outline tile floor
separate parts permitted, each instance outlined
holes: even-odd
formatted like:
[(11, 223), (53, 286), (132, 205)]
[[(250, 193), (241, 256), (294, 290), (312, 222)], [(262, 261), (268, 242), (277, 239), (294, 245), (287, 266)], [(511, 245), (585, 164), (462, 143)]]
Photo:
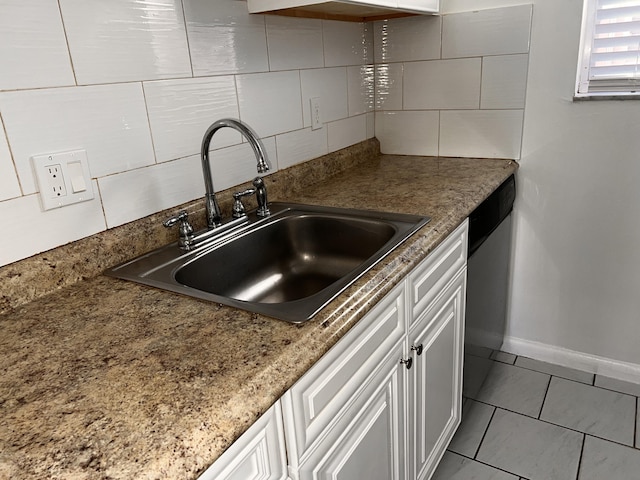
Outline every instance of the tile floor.
[(640, 434), (638, 410), (639, 385), (629, 383), (502, 352), (479, 348), (468, 349), (465, 358), (465, 397), (462, 422), (432, 480), (640, 480)]

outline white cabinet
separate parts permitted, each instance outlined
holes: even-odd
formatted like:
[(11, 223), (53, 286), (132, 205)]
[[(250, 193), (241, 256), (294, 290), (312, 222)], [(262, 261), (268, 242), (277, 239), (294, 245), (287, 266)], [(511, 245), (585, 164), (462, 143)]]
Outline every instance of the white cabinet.
[(302, 480), (323, 480), (327, 479), (342, 480), (364, 479), (371, 480), (404, 480), (406, 467), (404, 442), (406, 437), (404, 417), (406, 370), (397, 362), (402, 353), (403, 347), (399, 344), (376, 371), (372, 380), (359, 395), (362, 405), (357, 402), (338, 415), (339, 419), (324, 434), (322, 440), (295, 472), (291, 472), (292, 477)]
[(237, 440), (200, 476), (198, 480), (287, 480), (287, 472), (286, 453), (280, 401), (278, 401), (266, 412)]
[(437, 14), (439, 9), (439, 0), (247, 0), (248, 8), (250, 13), (271, 13), (292, 16), (354, 21), (363, 21), (394, 17), (413, 14)]
[(398, 5), (396, 6), (400, 9), (419, 12), (432, 13), (438, 13), (439, 9), (439, 0), (398, 0)]
[(391, 359), (391, 365), (396, 368), (406, 336), (405, 322), (406, 300), (404, 283), (396, 287), (361, 320), (301, 378), (283, 395), (282, 399), (289, 465), (293, 476), (304, 463), (309, 470), (309, 456), (319, 461), (317, 451), (327, 451), (330, 445), (338, 440), (336, 433), (345, 429), (343, 417), (352, 417), (354, 412), (362, 411), (370, 397), (381, 385), (380, 369), (389, 361), (390, 352), (398, 351)]
[(466, 277), (464, 269), (456, 275), (443, 294), (417, 321), (409, 334), (411, 344), (415, 349), (415, 360), (409, 384), (409, 426), (410, 478), (422, 480), (430, 478), (433, 473), (460, 423), (461, 415), (463, 334), (463, 327)]

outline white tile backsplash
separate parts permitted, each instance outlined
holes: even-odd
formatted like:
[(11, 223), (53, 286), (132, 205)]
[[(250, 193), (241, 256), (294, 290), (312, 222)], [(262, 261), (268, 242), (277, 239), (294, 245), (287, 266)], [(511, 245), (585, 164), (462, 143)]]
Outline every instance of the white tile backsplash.
[(323, 34), (325, 65), (327, 67), (340, 66), (349, 66), (374, 63), (373, 50), (374, 41), (372, 24), (368, 23), (357, 23), (337, 21), (323, 21)]
[(278, 168), (283, 169), (302, 162), (324, 155), (328, 152), (328, 129), (326, 126), (320, 129), (312, 130), (309, 128), (279, 135), (276, 137), (276, 141), (278, 161)]
[(345, 67), (330, 68), (305, 70), (300, 71), (302, 90), (302, 103), (304, 123), (305, 127), (311, 126), (311, 114), (310, 99), (316, 97), (320, 98), (321, 119), (325, 123), (348, 117), (347, 70)]
[(324, 67), (323, 43), (322, 21), (317, 19), (295, 18), (270, 15), (266, 17), (269, 64), (271, 71)]
[(90, 84), (186, 77), (191, 76), (191, 67), (181, 0), (111, 0), (107, 2), (100, 0), (59, 0), (78, 84)]
[(328, 124), (328, 146), (329, 152), (333, 152), (354, 144), (365, 140), (367, 136), (367, 115), (358, 115), (360, 116), (351, 117), (336, 121)]
[[(43, 212), (37, 195), (28, 195), (0, 202), (0, 214), (5, 222), (15, 231), (19, 232), (24, 241), (16, 241), (15, 235), (0, 235), (0, 265), (4, 265), (73, 241), (98, 233), (106, 228), (101, 202), (97, 196), (93, 200)], [(93, 188), (97, 193), (97, 185), (94, 180)]]
[(375, 129), (376, 137), (380, 140), (382, 153), (389, 154), (420, 155), (438, 155), (439, 121), (439, 111), (385, 111), (375, 113)]
[(532, 5), (522, 5), (488, 8), (483, 1), (468, 11), (429, 18), (418, 17), (375, 22), (376, 96), (375, 131), (384, 153), (479, 157), (519, 158), (523, 125)]
[(16, 172), (4, 133), (2, 122), (0, 121), (0, 201), (21, 196), (21, 192)]
[(372, 111), (374, 109), (375, 97), (375, 69), (374, 65), (363, 65), (361, 66), (347, 67), (348, 93), (348, 115), (353, 116)]
[(108, 229), (153, 213), (194, 199), (204, 195), (204, 182), (199, 154), (189, 157), (124, 172), (119, 174), (107, 176), (99, 179), (99, 185)]
[(417, 62), (408, 62), (404, 66), (403, 103), (405, 110), (441, 109), (478, 109), (480, 104), (480, 87), (482, 62), (480, 58), (469, 58), (468, 59), (440, 60)]
[[(217, 192), (251, 180), (258, 175), (255, 154), (248, 143), (229, 147), (217, 150), (211, 152), (211, 167), (213, 178), (214, 190)], [(278, 171), (278, 161), (275, 137), (270, 137), (262, 139), (266, 152), (271, 164), (270, 174)]]
[(375, 63), (385, 63), (439, 59), (440, 55), (441, 22), (442, 16), (415, 16), (374, 22), (374, 51)]
[(14, 159), (24, 194), (35, 193), (36, 187), (31, 170), (30, 156), (79, 149), (86, 149), (91, 173), (94, 178), (150, 164), (154, 161), (148, 122), (141, 85), (137, 83), (120, 84), (85, 87), (68, 87), (52, 89), (0, 93), (0, 105)]
[(302, 128), (302, 114), (300, 76), (299, 71), (291, 71), (243, 75), (236, 76), (239, 107), (241, 120), (249, 124), (261, 138)]
[(482, 74), (481, 109), (497, 109), (524, 108), (525, 102), (528, 62), (528, 54), (519, 54), (516, 55), (488, 56), (483, 59)]
[(202, 76), (223, 74), (264, 72), (269, 71), (265, 22), (264, 15), (249, 15), (246, 2), (234, 0), (215, 0), (215, 8), (210, 0), (183, 0), (194, 76)]
[[(148, 82), (144, 82), (144, 91), (157, 161), (162, 162), (199, 153), (203, 135), (213, 121), (223, 118), (239, 118), (239, 113), (234, 76), (215, 77), (197, 78)], [(239, 133), (229, 128), (224, 128), (215, 134), (214, 141), (215, 149), (240, 143), (242, 139)]]
[(154, 157), (141, 83), (127, 83), (85, 87), (72, 87), (0, 93), (0, 107), (24, 194), (34, 193), (36, 189), (29, 159), (34, 155), (78, 149), (86, 149), (91, 173), (94, 178), (119, 172), (154, 163)]
[(376, 110), (401, 110), (403, 107), (403, 73), (404, 63), (393, 63), (391, 64), (380, 64), (375, 66), (375, 106)]
[(520, 155), (523, 117), (523, 110), (471, 110), (467, 111), (441, 111), (440, 155), (448, 156), (503, 158), (518, 159)]
[(365, 115), (366, 119), (366, 139), (370, 139), (375, 137), (375, 112), (370, 112)]
[(531, 5), (516, 6), (453, 14), (443, 16), (442, 37), (442, 58), (456, 58), (487, 55), (495, 55), (528, 53), (529, 49), (530, 32), (532, 9)]
[(49, 0), (3, 0), (0, 5), (0, 90), (20, 89), (71, 85), (75, 83), (61, 18), (57, 3)]

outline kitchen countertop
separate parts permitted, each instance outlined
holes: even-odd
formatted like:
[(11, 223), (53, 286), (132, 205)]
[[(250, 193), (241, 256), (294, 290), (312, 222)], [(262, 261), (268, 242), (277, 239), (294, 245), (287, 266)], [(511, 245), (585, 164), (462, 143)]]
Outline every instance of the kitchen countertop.
[(0, 479), (195, 479), (378, 301), (467, 217), (469, 213), (517, 168), (517, 163), (507, 160), (443, 158), (382, 155), (324, 181), (277, 200), (428, 215), (432, 220), (305, 324), (298, 325), (100, 275), (60, 289), (32, 301), (8, 309), (0, 319)]

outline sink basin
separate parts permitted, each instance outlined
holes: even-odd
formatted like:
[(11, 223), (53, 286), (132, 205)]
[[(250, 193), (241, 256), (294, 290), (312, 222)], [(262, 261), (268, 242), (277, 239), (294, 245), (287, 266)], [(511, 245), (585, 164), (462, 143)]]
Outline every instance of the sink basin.
[(109, 270), (107, 274), (199, 298), (229, 305), (296, 323), (306, 321), (373, 266), (410, 235), (429, 221), (428, 217), (316, 206), (279, 203), (271, 203), (270, 207), (272, 214), (266, 218), (259, 218), (251, 212), (244, 223), (211, 239), (193, 251), (184, 253), (174, 243)]

